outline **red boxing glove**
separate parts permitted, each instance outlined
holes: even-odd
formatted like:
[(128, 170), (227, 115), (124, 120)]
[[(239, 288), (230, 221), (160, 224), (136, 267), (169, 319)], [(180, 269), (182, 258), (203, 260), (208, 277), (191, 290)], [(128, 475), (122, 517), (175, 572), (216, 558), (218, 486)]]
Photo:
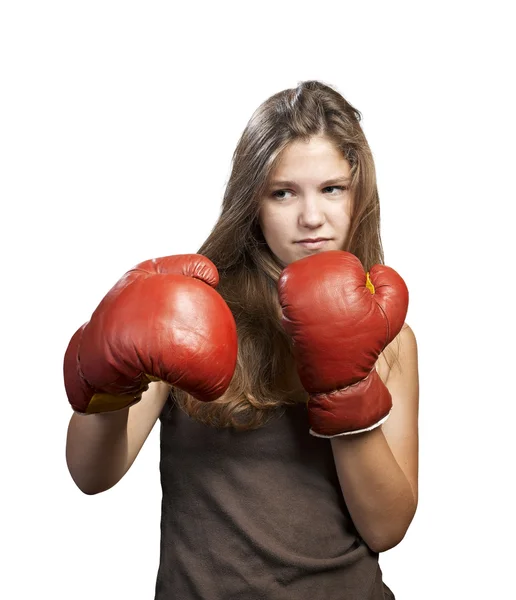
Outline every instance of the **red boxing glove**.
[(211, 402), (224, 394), (232, 378), (237, 360), (237, 336), (234, 318), (223, 298), (214, 290), (219, 281), (217, 269), (209, 259), (200, 255), (192, 254), (165, 257), (142, 262), (126, 273), (102, 300), (89, 321), (74, 334), (65, 353), (64, 364), (64, 378), (67, 395), (74, 410), (80, 413), (95, 413), (117, 410), (134, 404), (140, 400), (150, 381), (161, 380), (185, 390), (199, 400)]
[(404, 281), (396, 271), (384, 265), (376, 264), (366, 274), (358, 257), (346, 251), (326, 251), (293, 262), (284, 269), (278, 282), (279, 297), (282, 308), (282, 325), (293, 340), (297, 369), (301, 382), (310, 397), (308, 406), (311, 434), (320, 437), (331, 437), (374, 429), (386, 420), (392, 407), (391, 395), (377, 373), (375, 364), (380, 354), (402, 329), (408, 309), (408, 290)]

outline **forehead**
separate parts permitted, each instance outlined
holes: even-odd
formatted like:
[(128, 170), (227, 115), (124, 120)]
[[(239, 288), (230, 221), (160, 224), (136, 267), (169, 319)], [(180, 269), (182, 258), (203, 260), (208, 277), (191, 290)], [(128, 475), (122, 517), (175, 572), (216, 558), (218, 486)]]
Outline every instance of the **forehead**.
[(281, 152), (275, 165), (271, 172), (269, 180), (285, 180), (295, 178), (304, 179), (319, 178), (335, 178), (349, 175), (351, 169), (350, 165), (333, 141), (325, 137), (314, 137), (307, 140), (296, 140), (292, 142)]

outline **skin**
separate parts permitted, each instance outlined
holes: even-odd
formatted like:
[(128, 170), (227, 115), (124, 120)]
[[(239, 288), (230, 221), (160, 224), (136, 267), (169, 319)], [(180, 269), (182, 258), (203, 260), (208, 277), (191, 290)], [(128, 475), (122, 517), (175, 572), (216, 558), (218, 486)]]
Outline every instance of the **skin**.
[[(374, 552), (382, 552), (394, 547), (403, 539), (415, 514), (418, 502), (418, 422), (419, 388), (417, 345), (413, 330), (405, 323), (400, 333), (390, 345), (396, 351), (396, 343), (400, 343), (399, 366), (389, 367), (383, 351), (376, 365), (381, 378), (391, 394), (393, 407), (388, 419), (381, 425), (369, 431), (358, 434), (338, 436), (331, 439), (332, 450), (342, 492), (351, 516), (359, 534)], [(283, 152), (278, 164), (270, 176), (267, 192), (262, 199), (259, 220), (265, 239), (271, 250), (284, 266), (312, 253), (343, 249), (349, 231), (353, 202), (352, 194), (346, 187), (346, 182), (328, 184), (329, 179), (350, 177), (350, 165), (328, 138), (314, 137), (307, 142), (294, 140)], [(308, 249), (296, 243), (301, 239), (318, 237), (331, 238), (322, 249)], [(274, 184), (279, 180), (289, 180), (289, 184)]]
[[(259, 222), (267, 244), (284, 266), (298, 259), (316, 252), (343, 249), (349, 230), (352, 211), (352, 192), (348, 189), (351, 166), (330, 140), (324, 137), (314, 137), (307, 142), (299, 140), (293, 142), (283, 151), (279, 163), (270, 175), (268, 189), (262, 200), (259, 216)], [(297, 244), (299, 240), (319, 237), (331, 238), (329, 242), (321, 249), (309, 249)], [(293, 185), (276, 185), (275, 181), (290, 180)], [(330, 185), (327, 181), (341, 177), (342, 181)]]

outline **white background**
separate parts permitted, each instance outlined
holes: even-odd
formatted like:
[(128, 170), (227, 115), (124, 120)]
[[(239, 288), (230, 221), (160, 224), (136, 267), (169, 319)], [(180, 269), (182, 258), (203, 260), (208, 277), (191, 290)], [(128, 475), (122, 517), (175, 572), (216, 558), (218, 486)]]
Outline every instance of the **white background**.
[(418, 339), (420, 372), (420, 500), (417, 514), (402, 544), (380, 556), (384, 578), (399, 600), (513, 598), (514, 542), (514, 340), (513, 245), (515, 189), (514, 32), (506, 2), (316, 2), (304, 7), (294, 2), (193, 3), (189, 9), (171, 2), (72, 2), (12, 0), (0, 8), (0, 146), (3, 283), (2, 288), (1, 537), (3, 550), (1, 598), (152, 599), (158, 563), (161, 490), (159, 480), (159, 426), (155, 427), (133, 467), (119, 485), (98, 496), (84, 496), (75, 486), (65, 466), (65, 435), (71, 412), (63, 387), (62, 360), (69, 338), (123, 273), (142, 259), (197, 250), (216, 221), (235, 145), (254, 109), (272, 94), (308, 79), (319, 79), (334, 86), (363, 113), (363, 127), (375, 157), (382, 210), (382, 232), (386, 262), (403, 276), (410, 290), (409, 322)]

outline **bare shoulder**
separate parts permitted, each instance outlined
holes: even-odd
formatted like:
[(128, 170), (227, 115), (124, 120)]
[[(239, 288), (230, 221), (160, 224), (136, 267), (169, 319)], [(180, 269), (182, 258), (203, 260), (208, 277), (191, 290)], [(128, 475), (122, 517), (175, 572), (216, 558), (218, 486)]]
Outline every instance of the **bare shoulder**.
[(403, 369), (403, 361), (408, 358), (411, 360), (417, 359), (417, 343), (415, 335), (411, 327), (405, 322), (400, 332), (396, 337), (384, 350), (379, 357), (376, 365), (378, 373), (383, 382), (386, 384), (393, 369), (399, 371)]

